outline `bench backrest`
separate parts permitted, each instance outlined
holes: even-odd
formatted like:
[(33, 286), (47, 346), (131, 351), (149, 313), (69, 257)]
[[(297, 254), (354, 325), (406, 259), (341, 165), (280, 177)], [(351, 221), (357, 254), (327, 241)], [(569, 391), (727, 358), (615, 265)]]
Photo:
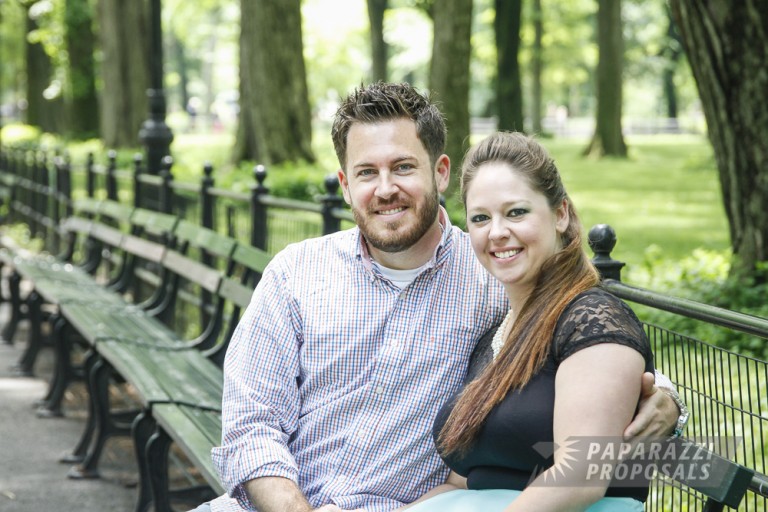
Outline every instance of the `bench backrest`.
[[(180, 220), (172, 234), (172, 242), (163, 255), (161, 262), (163, 271), (168, 278), (164, 285), (165, 299), (161, 307), (161, 319), (170, 324), (176, 324), (176, 331), (188, 338), (193, 331), (196, 336), (189, 342), (204, 350), (214, 345), (220, 334), (224, 302), (216, 293), (236, 245), (236, 240), (185, 220)], [(198, 330), (190, 329), (189, 325), (199, 325)], [(174, 317), (185, 323), (178, 325)]]
[(705, 446), (683, 439), (669, 440), (669, 452), (676, 456), (676, 460), (662, 460), (658, 462), (657, 467), (660, 473), (675, 481), (699, 492), (706, 496), (706, 501), (703, 510), (708, 511), (722, 510), (724, 505), (733, 508), (738, 508), (744, 497), (754, 476), (754, 471), (724, 457)]
[(208, 354), (210, 358), (222, 367), (227, 347), (238, 323), (243, 310), (247, 307), (251, 300), (254, 290), (269, 262), (271, 257), (267, 252), (246, 244), (238, 244), (234, 249), (226, 275), (222, 279), (217, 294), (222, 300), (227, 302), (230, 306), (226, 314), (228, 320), (219, 344), (214, 347)]

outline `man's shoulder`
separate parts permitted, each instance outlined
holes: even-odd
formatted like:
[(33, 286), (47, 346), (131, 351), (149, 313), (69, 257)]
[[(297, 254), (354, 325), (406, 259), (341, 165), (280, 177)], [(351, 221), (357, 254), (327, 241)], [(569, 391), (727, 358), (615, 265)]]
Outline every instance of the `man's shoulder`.
[(325, 265), (348, 261), (354, 257), (358, 251), (359, 231), (356, 227), (322, 236), (305, 239), (301, 241), (289, 244), (273, 257), (273, 264), (278, 265), (286, 265), (290, 266), (294, 263)]
[(459, 264), (463, 268), (465, 272), (471, 273), (475, 276), (484, 279), (487, 277), (484, 269), (475, 256), (469, 236), (466, 232), (455, 226), (452, 226), (452, 252), (454, 262)]

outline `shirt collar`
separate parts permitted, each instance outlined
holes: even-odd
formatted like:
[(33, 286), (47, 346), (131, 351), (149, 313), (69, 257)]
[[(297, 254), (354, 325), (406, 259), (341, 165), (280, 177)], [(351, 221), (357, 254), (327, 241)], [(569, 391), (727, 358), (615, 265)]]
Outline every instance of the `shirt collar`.
[[(440, 241), (433, 255), (424, 267), (426, 269), (432, 268), (442, 264), (450, 250), (449, 250), (453, 243), (452, 232), (453, 234), (452, 225), (446, 210), (440, 205), (438, 219), (442, 232)], [(369, 252), (367, 244), (363, 235), (358, 228), (357, 247), (357, 258), (362, 262), (365, 269), (375, 273), (379, 272), (374, 269), (373, 262)]]

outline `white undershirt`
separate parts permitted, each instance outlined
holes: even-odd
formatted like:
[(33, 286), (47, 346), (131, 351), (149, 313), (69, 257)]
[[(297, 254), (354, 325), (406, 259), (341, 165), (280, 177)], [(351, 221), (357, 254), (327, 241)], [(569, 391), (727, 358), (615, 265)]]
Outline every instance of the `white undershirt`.
[(377, 262), (373, 261), (372, 262), (381, 273), (385, 277), (389, 280), (396, 286), (401, 289), (403, 289), (415, 280), (417, 276), (429, 266), (431, 262), (428, 262), (418, 268), (402, 270), (391, 269), (383, 266)]

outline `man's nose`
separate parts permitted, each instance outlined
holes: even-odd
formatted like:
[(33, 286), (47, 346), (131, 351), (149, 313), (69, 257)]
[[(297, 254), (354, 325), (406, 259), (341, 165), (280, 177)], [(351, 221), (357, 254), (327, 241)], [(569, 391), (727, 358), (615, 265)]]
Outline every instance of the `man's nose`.
[(386, 172), (379, 173), (379, 181), (376, 190), (376, 195), (381, 198), (386, 199), (390, 197), (398, 191), (398, 188), (395, 182), (394, 178), (390, 173)]

